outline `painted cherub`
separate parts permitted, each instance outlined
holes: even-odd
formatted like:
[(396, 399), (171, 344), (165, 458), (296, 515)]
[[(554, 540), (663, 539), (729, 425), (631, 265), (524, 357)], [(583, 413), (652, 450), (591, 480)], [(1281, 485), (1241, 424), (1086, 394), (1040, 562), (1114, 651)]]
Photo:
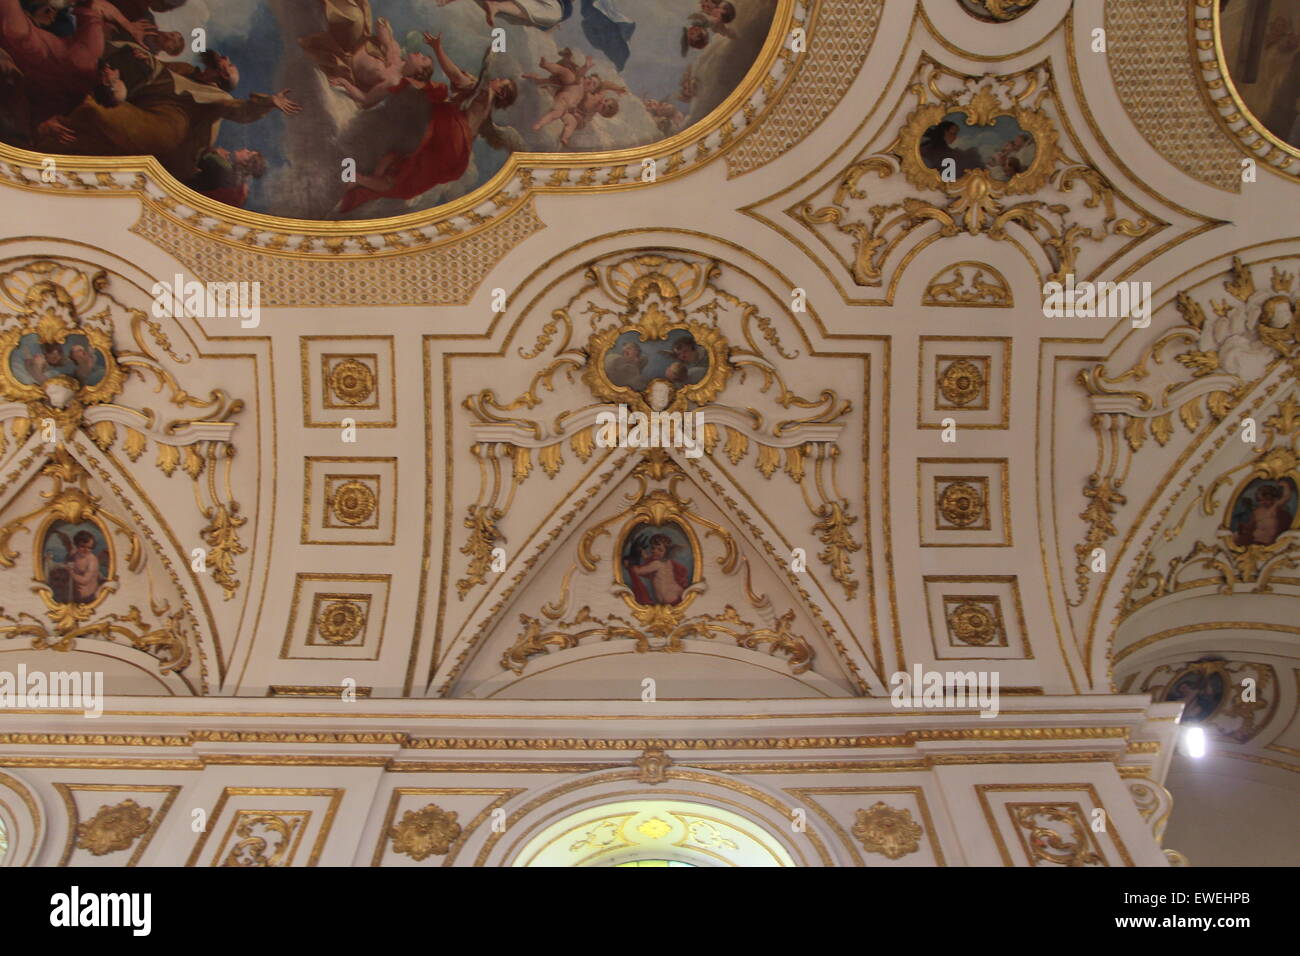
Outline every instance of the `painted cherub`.
[(708, 366), (708, 356), (706, 352), (698, 347), (693, 335), (687, 334), (676, 339), (669, 349), (661, 350), (660, 354), (665, 357), (670, 358), (687, 369)]
[(700, 0), (700, 11), (689, 15), (687, 25), (682, 34), (682, 56), (687, 55), (690, 49), (703, 49), (707, 47), (713, 33), (731, 39), (736, 39), (736, 34), (728, 25), (736, 18), (736, 10), (734, 4), (725, 0)]
[(41, 385), (52, 375), (59, 375), (58, 368), (67, 362), (62, 344), (56, 342), (42, 343), (39, 350), (27, 356), (23, 361), (24, 367), (34, 384)]
[(1233, 540), (1240, 547), (1273, 544), (1282, 533), (1288, 530), (1294, 518), (1294, 512), (1286, 506), (1291, 496), (1289, 485), (1265, 484), (1255, 492), (1253, 509), (1237, 531)]
[(671, 135), (679, 130), (685, 123), (685, 114), (671, 102), (646, 97), (643, 102), (647, 110), (662, 133), (666, 136)]
[(69, 356), (75, 368), (75, 377), (83, 384), (88, 384), (94, 373), (96, 361), (96, 357), (89, 349), (79, 344), (74, 344), (69, 351)]
[(728, 0), (700, 0), (700, 14), (694, 16), (702, 16), (710, 29), (728, 37), (735, 37), (727, 25), (734, 21), (736, 14), (736, 9), (733, 3)]
[(389, 21), (381, 17), (373, 21), (369, 0), (320, 0), (327, 25), (326, 31), (301, 38), (298, 42), (328, 79), (331, 86), (343, 92), (363, 109), (375, 106), (405, 81), (417, 86), (429, 83), (433, 74), (433, 61), (428, 55), (418, 51), (405, 54), (394, 36)]
[(1023, 151), (1030, 143), (1030, 136), (1025, 133), (1020, 133), (1004, 142), (993, 155), (988, 165), (990, 169), (1001, 172), (1008, 180), (1018, 173), (1024, 172)]
[(676, 605), (680, 603), (689, 580), (689, 574), (685, 566), (673, 559), (672, 555), (679, 547), (666, 534), (658, 533), (636, 541), (635, 551), (639, 556), (640, 564), (629, 563), (629, 570), (639, 578), (647, 579), (652, 593), (644, 595), (652, 602), (659, 604)]
[(589, 55), (584, 64), (579, 65), (574, 61), (571, 49), (562, 50), (558, 61), (553, 62), (541, 57), (539, 64), (546, 74), (522, 74), (526, 78), (553, 91), (552, 109), (533, 124), (533, 130), (537, 131), (558, 120), (563, 126), (559, 139), (561, 145), (567, 147), (573, 133), (587, 124), (591, 118), (598, 114), (609, 118), (620, 112), (617, 99), (605, 94), (612, 92), (621, 93), (627, 92), (624, 87), (601, 80), (598, 74), (588, 74), (594, 60)]
[[(101, 560), (94, 550), (96, 542), (94, 535), (84, 530), (79, 531), (70, 539), (63, 532), (55, 530), (53, 534), (59, 538), (64, 547), (66, 559), (55, 567), (63, 573), (57, 575), (57, 581), (68, 603), (90, 604), (97, 595), (100, 587)], [(56, 600), (59, 595), (56, 589)]]
[(622, 348), (619, 355), (610, 359), (607, 365), (607, 370), (611, 381), (616, 385), (628, 387), (636, 387), (635, 383), (639, 382), (648, 359), (642, 352), (640, 347), (634, 342), (628, 342)]

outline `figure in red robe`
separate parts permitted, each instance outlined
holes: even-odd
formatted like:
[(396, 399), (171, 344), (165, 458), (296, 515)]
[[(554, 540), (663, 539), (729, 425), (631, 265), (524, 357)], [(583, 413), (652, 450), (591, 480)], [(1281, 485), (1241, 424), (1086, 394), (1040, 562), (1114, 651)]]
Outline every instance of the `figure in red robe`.
[(67, 37), (41, 28), (23, 8), (19, 0), (0, 0), (0, 49), (7, 53), (9, 62), (21, 76), (31, 110), (30, 121), (35, 126), (51, 116), (67, 112), (92, 90), (98, 80), (100, 59), (104, 56), (107, 39), (119, 32), (140, 43), (155, 29), (148, 22), (132, 23), (114, 6), (103, 0), (82, 0), (77, 5), (75, 31)]
[(392, 151), (384, 156), (371, 174), (358, 174), (357, 183), (344, 194), (337, 210), (340, 216), (378, 198), (412, 199), (439, 185), (456, 181), (468, 171), (474, 139), (481, 134), (495, 148), (520, 149), (522, 144), (514, 130), (497, 126), (491, 120), (492, 111), (511, 107), (517, 96), (517, 86), (511, 78), (487, 78), (488, 56), (477, 79), (457, 67), (444, 50), (440, 38), (426, 33), (424, 37), (447, 76), (449, 83), (425, 83), (407, 76), (392, 91), (409, 87), (421, 90), (429, 102), (430, 113), (424, 136), (415, 151), (408, 154)]

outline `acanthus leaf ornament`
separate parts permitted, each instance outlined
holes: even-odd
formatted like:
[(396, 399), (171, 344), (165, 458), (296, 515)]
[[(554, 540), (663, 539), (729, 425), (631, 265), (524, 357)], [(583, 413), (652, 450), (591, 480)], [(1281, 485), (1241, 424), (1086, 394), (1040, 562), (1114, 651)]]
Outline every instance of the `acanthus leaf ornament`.
[(1094, 848), (1090, 839), (1090, 831), (1078, 804), (1009, 804), (1013, 821), (1026, 834), (1031, 866), (1045, 864), (1072, 867), (1105, 866), (1105, 861)]
[(306, 823), (301, 815), (282, 815), (269, 812), (240, 812), (234, 835), (240, 838), (231, 848), (220, 864), (221, 867), (244, 868), (268, 868), (286, 866), (288, 857), (295, 842), (294, 837)]

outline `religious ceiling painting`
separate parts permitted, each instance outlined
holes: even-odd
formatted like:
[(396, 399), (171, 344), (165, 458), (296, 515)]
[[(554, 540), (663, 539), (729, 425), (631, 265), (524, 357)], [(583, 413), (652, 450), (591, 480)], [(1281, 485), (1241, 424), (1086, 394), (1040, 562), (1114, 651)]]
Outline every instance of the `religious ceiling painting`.
[(5, 142), (50, 156), (152, 156), (171, 177), (216, 203), (299, 220), (374, 219), (416, 213), (454, 201), (493, 181), (515, 155), (584, 153), (605, 160), (619, 151), (672, 152), (663, 146), (743, 95), (788, 3), (781, 0), (311, 0), (192, 0), (96, 0), (76, 8), (42, 0), (0, 0), (0, 81), (4, 87), (0, 134)]

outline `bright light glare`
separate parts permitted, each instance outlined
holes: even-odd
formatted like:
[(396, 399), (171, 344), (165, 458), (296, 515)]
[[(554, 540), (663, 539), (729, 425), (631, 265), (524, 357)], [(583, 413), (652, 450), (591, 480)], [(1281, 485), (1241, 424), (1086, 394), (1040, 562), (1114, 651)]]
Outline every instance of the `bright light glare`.
[(1194, 758), (1203, 758), (1207, 751), (1207, 742), (1204, 728), (1197, 726), (1189, 726), (1184, 728), (1182, 736), (1183, 752), (1188, 756)]

